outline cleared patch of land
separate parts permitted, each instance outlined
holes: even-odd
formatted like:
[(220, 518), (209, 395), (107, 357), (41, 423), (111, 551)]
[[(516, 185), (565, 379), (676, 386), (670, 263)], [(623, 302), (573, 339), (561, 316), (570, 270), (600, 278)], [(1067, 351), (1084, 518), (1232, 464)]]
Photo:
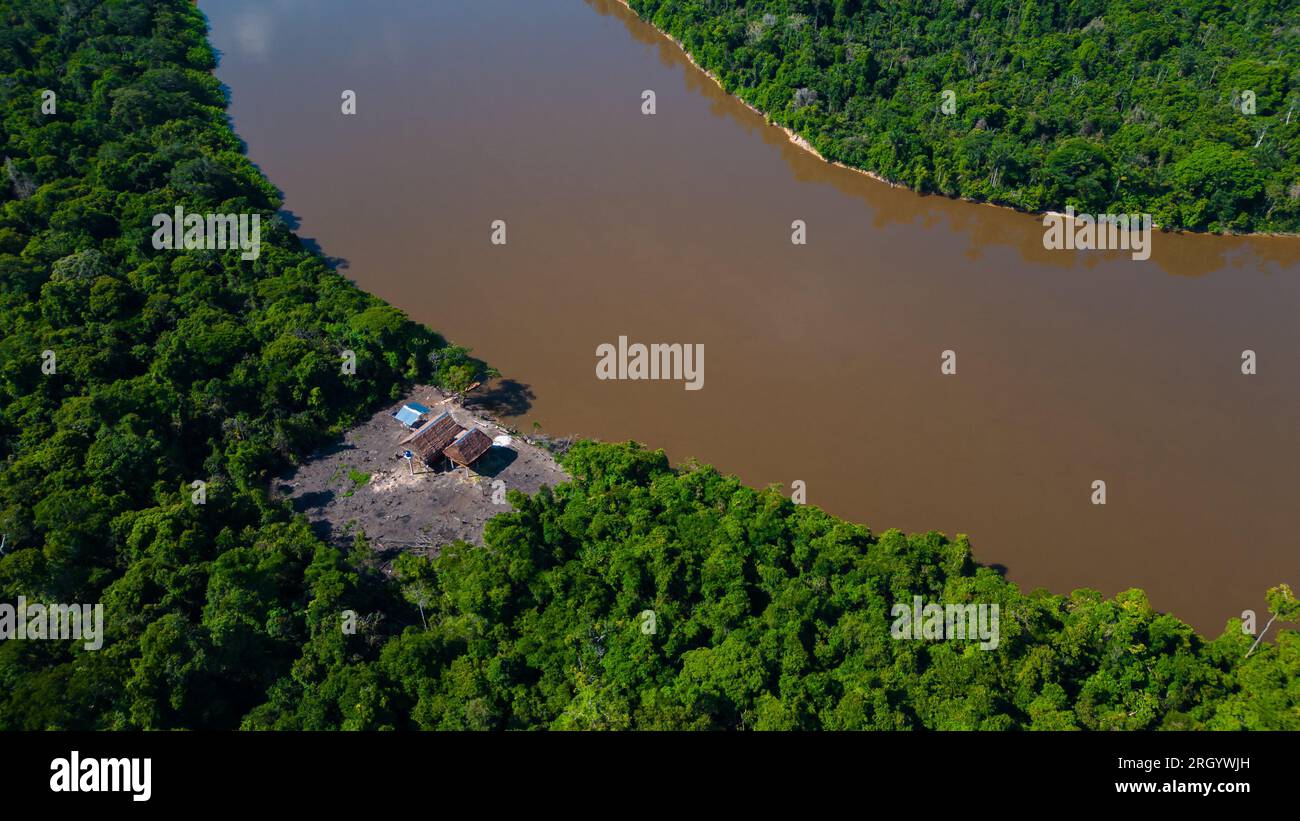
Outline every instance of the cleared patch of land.
[[(304, 463), (273, 480), (272, 492), (290, 501), (296, 511), (305, 514), (322, 537), (339, 545), (350, 544), (358, 531), (363, 532), (374, 549), (386, 558), (402, 550), (435, 555), (442, 545), (459, 540), (482, 545), (483, 524), (491, 517), (511, 509), (504, 492), (513, 489), (532, 494), (545, 485), (553, 486), (569, 479), (549, 451), (529, 443), (488, 418), (476, 415), (429, 386), (417, 386), (406, 398), (380, 410), (365, 423), (347, 432), (342, 440), (313, 453)], [(429, 408), (431, 418), (446, 410), (465, 428), (478, 427), (491, 437), (510, 436), (509, 446), (495, 445), (469, 468), (431, 470), (415, 461), (412, 473), (398, 443), (410, 432), (391, 415), (402, 405), (413, 400)]]

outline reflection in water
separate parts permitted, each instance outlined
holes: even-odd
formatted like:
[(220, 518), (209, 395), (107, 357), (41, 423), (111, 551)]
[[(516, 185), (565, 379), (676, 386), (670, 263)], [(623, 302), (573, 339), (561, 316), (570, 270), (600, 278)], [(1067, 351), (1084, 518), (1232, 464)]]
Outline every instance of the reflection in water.
[[(1120, 253), (1045, 251), (1040, 217), (911, 192), (818, 160), (693, 68), (676, 46), (611, 0), (389, 2), (357, 14), (353, 1), (206, 3), (237, 130), (311, 238), (348, 264), (346, 275), (497, 366), (508, 378), (480, 397), (525, 429), (651, 443), (679, 461), (697, 457), (758, 486), (805, 481), (809, 502), (880, 531), (888, 527), (970, 534), (977, 558), (1027, 587), (1146, 589), (1154, 604), (1213, 634), (1246, 607), (1263, 612), (1262, 591), (1281, 581), (1300, 582), (1294, 538), (1300, 527), (1295, 455), (1300, 452), (1300, 269), (1296, 239), (1155, 235), (1152, 260), (1139, 263)], [(597, 345), (619, 338), (706, 346), (707, 387), (687, 392), (674, 382), (600, 381), (595, 372)], [(249, 13), (265, 15), (266, 51), (239, 31)], [(492, 246), (488, 226), (497, 218), (509, 222), (509, 245)], [(357, 90), (357, 116), (338, 112), (342, 89)], [(1239, 373), (1244, 348), (1259, 353), (1258, 376)], [(809, 226), (806, 247), (789, 242), (795, 218)], [(657, 91), (656, 115), (640, 114), (641, 91)], [(957, 375), (938, 371), (943, 350), (957, 352)], [(1089, 503), (1096, 479), (1107, 481), (1107, 505)]]

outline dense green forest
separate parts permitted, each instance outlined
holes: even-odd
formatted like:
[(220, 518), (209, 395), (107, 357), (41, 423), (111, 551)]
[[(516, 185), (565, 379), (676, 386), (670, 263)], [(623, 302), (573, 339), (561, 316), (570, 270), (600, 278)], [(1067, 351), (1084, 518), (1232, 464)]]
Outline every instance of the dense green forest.
[[(279, 194), (247, 159), (230, 127), (201, 13), (188, 0), (6, 0), (0, 7), (0, 322), (5, 329), (0, 348), (0, 602), (103, 602), (106, 636), (101, 650), (74, 641), (0, 642), (0, 729), (28, 728), (1300, 728), (1300, 633), (1276, 628), (1256, 650), (1235, 621), (1213, 642), (1150, 608), (1139, 590), (1108, 600), (1093, 592), (1024, 594), (992, 570), (975, 565), (964, 540), (870, 531), (700, 466), (670, 467), (664, 454), (629, 445), (578, 444), (564, 458), (574, 482), (528, 497), (512, 493), (515, 510), (488, 523), (484, 548), (448, 544), (436, 560), (404, 555), (388, 577), (360, 537), (349, 551), (326, 544), (267, 491), (268, 477), (424, 379), (455, 389), (486, 372), (484, 364), (338, 276), (276, 217)], [(987, 652), (968, 642), (894, 640), (889, 607), (917, 595), (936, 601), (996, 603), (1002, 608), (1000, 645)], [(158, 251), (150, 245), (151, 215), (186, 210), (262, 214), (262, 253), (245, 261), (238, 250)], [(1284, 621), (1295, 619), (1296, 600), (1280, 587), (1269, 598)], [(340, 372), (344, 350), (356, 352), (356, 375)], [(207, 481), (206, 504), (193, 504), (194, 480)], [(41, 110), (45, 89), (57, 92), (57, 112)], [(342, 629), (349, 609), (359, 615), (355, 632)]]
[(677, 39), (726, 89), (806, 138), (825, 158), (870, 171), (912, 188), (1032, 210), (1062, 210), (1068, 204), (1085, 213), (1150, 213), (1160, 227), (1191, 230), (1300, 232), (1300, 4), (1289, 0), (711, 0), (629, 0), (634, 11)]

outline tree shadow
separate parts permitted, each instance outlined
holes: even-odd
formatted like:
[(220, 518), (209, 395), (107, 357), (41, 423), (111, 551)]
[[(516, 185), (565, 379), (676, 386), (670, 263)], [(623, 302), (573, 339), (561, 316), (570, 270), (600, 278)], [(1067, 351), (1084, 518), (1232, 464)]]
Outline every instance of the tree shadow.
[(532, 406), (532, 402), (536, 397), (530, 386), (513, 379), (499, 379), (478, 392), (472, 393), (465, 398), (464, 405), (467, 409), (483, 410), (498, 416), (508, 417), (524, 415)]
[(325, 508), (335, 497), (335, 492), (330, 490), (308, 492), (292, 499), (291, 503), (295, 512), (304, 513), (309, 510)]
[[(336, 455), (343, 452), (357, 449), (357, 445), (344, 441), (340, 440), (335, 442), (321, 447), (313, 451), (310, 455), (311, 461)], [(294, 470), (289, 473), (296, 472), (296, 465)]]
[(325, 519), (314, 520), (309, 522), (309, 527), (313, 534), (321, 541), (327, 544), (336, 544), (333, 524), (329, 521)]
[[(303, 236), (300, 231), (302, 221), (299, 215), (287, 208), (281, 208), (277, 213), (286, 226), (297, 238), (303, 249), (321, 258), (331, 270), (337, 272), (349, 269), (351, 264), (346, 258), (331, 256), (325, 253), (319, 242), (314, 238)], [(283, 201), (283, 195), (281, 191), (281, 198)]]

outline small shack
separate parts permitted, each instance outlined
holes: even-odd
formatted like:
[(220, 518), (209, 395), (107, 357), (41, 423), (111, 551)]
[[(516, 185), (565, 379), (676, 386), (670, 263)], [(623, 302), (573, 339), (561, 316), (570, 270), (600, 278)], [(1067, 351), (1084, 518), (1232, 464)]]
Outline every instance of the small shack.
[(400, 409), (393, 414), (396, 419), (407, 428), (414, 428), (418, 424), (422, 422), (430, 411), (427, 407), (421, 404), (413, 402), (409, 402), (402, 405)]
[(457, 434), (453, 442), (444, 449), (444, 455), (457, 465), (467, 468), (493, 446), (493, 440), (478, 427)]
[(444, 412), (424, 424), (402, 440), (401, 444), (410, 450), (426, 464), (431, 467), (435, 467), (447, 447), (465, 432), (465, 428), (456, 423), (449, 412)]

